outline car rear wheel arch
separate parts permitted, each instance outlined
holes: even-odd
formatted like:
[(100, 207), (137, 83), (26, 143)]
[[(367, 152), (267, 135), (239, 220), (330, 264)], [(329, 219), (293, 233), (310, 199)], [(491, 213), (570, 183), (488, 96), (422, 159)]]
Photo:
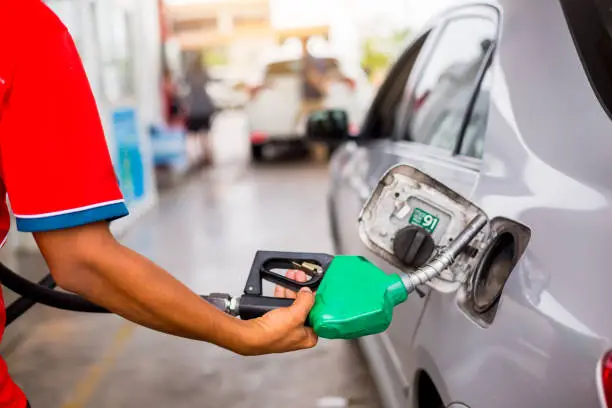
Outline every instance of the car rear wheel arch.
[(415, 402), (415, 408), (443, 408), (444, 404), (441, 396), (437, 388), (432, 379), (425, 370), (421, 370), (415, 374), (415, 385), (414, 389), (416, 393), (414, 400)]

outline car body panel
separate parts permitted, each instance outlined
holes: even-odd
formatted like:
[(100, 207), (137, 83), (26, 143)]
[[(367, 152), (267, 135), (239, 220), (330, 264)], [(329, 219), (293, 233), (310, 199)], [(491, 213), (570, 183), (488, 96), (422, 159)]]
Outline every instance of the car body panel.
[[(391, 328), (385, 333), (360, 340), (387, 407), (416, 406), (415, 378), (423, 371), (432, 379), (445, 404), (460, 400), (471, 408), (560, 407), (600, 407), (596, 382), (598, 360), (610, 346), (611, 327), (609, 293), (612, 283), (608, 256), (612, 233), (612, 178), (609, 173), (612, 160), (612, 122), (592, 89), (557, 1), (501, 0), (494, 4), (502, 10), (501, 35), (492, 66), (492, 89), (483, 159), (481, 163), (444, 155), (415, 144), (385, 140), (339, 149), (331, 163), (332, 185), (330, 193), (340, 252), (354, 252), (373, 257), (358, 241), (356, 216), (360, 202), (384, 171), (396, 163), (412, 164), (464, 195), (490, 215), (509, 217), (531, 228), (532, 240), (506, 284), (494, 322), (486, 329), (478, 325), (458, 307), (457, 294), (445, 294), (430, 290), (424, 300), (413, 294), (396, 312)], [(353, 169), (363, 168), (356, 172), (344, 168), (354, 160)]]

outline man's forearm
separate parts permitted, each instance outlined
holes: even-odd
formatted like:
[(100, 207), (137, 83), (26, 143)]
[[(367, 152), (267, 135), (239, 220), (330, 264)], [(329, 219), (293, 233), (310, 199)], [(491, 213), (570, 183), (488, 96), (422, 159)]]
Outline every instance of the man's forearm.
[(100, 280), (97, 285), (78, 284), (73, 287), (74, 291), (126, 318), (154, 329), (185, 337), (217, 343), (227, 340), (217, 338), (216, 334), (235, 330), (238, 321), (214, 308), (157, 265), (132, 250), (118, 245), (109, 252), (115, 255), (91, 260), (87, 266), (90, 273)]
[[(245, 344), (244, 331), (245, 323), (219, 311), (197, 295), (157, 265), (135, 252), (117, 243), (110, 234), (86, 237), (88, 246), (75, 250), (76, 256), (68, 254), (57, 256), (45, 249), (47, 243), (45, 238), (36, 237), (54, 276), (60, 285), (66, 289), (77, 293), (127, 319), (156, 330), (179, 336), (210, 342), (237, 352), (241, 352), (240, 348)], [(75, 242), (74, 245), (83, 245), (83, 242)], [(92, 245), (92, 238), (97, 241)]]

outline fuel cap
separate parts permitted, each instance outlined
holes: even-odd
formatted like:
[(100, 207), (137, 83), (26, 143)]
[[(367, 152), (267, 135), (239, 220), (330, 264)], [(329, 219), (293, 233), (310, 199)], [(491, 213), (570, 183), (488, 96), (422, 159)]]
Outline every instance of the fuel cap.
[(394, 254), (405, 266), (412, 267), (419, 267), (426, 263), (432, 255), (435, 249), (435, 244), (433, 238), (429, 232), (420, 226), (412, 225), (408, 225), (397, 232), (394, 238), (393, 247)]

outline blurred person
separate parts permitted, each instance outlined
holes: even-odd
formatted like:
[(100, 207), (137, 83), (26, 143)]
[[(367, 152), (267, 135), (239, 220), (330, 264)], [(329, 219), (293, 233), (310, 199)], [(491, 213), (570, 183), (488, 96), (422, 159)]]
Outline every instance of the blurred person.
[(165, 109), (165, 116), (167, 124), (171, 127), (179, 126), (183, 124), (184, 114), (184, 110), (182, 106), (178, 85), (173, 77), (172, 72), (166, 65), (163, 69), (162, 88), (162, 92), (164, 97)]
[[(113, 167), (94, 98), (74, 42), (66, 28), (52, 11), (39, 0), (0, 1), (0, 38), (11, 39), (3, 44), (0, 66), (0, 194), (8, 198), (15, 216), (18, 230), (32, 233), (53, 277), (60, 287), (77, 294), (133, 322), (164, 333), (211, 343), (242, 355), (256, 355), (285, 352), (315, 347), (318, 336), (303, 324), (314, 302), (314, 296), (308, 289), (296, 294), (277, 288), (276, 295), (297, 298), (292, 306), (273, 311), (258, 319), (243, 321), (225, 314), (208, 303), (155, 263), (119, 243), (109, 230), (109, 223), (128, 214)], [(10, 377), (4, 360), (0, 358), (0, 408), (23, 408), (29, 406), (23, 393)], [(0, 207), (0, 241), (4, 244), (10, 227), (10, 216), (6, 201)], [(0, 338), (5, 324), (4, 303), (0, 294)], [(39, 120), (31, 121), (32, 111), (38, 112)], [(291, 272), (299, 281), (306, 279)]]
[[(212, 152), (212, 145), (210, 135), (212, 120), (216, 108), (207, 90), (207, 86), (211, 80), (207, 69), (203, 62), (203, 58), (195, 58), (190, 65), (185, 75), (185, 83), (187, 87), (186, 104), (187, 116), (186, 121), (186, 125), (188, 133), (188, 140), (194, 145), (193, 149), (198, 155), (203, 153), (203, 164), (212, 164), (213, 157)], [(195, 160), (199, 160), (198, 156)]]
[(308, 49), (308, 40), (302, 39), (302, 60), (301, 81), (302, 85), (301, 92), (301, 102), (299, 111), (295, 121), (297, 127), (308, 115), (317, 110), (323, 109), (325, 99), (327, 92), (327, 82), (324, 61), (313, 56)]
[(308, 42), (304, 39), (302, 42), (302, 82), (301, 105), (295, 122), (297, 127), (307, 117), (315, 111), (324, 109), (330, 86), (332, 82), (337, 81), (351, 86), (352, 81), (340, 71), (339, 67), (333, 66), (329, 67), (325, 59), (315, 57), (310, 51), (308, 47)]

